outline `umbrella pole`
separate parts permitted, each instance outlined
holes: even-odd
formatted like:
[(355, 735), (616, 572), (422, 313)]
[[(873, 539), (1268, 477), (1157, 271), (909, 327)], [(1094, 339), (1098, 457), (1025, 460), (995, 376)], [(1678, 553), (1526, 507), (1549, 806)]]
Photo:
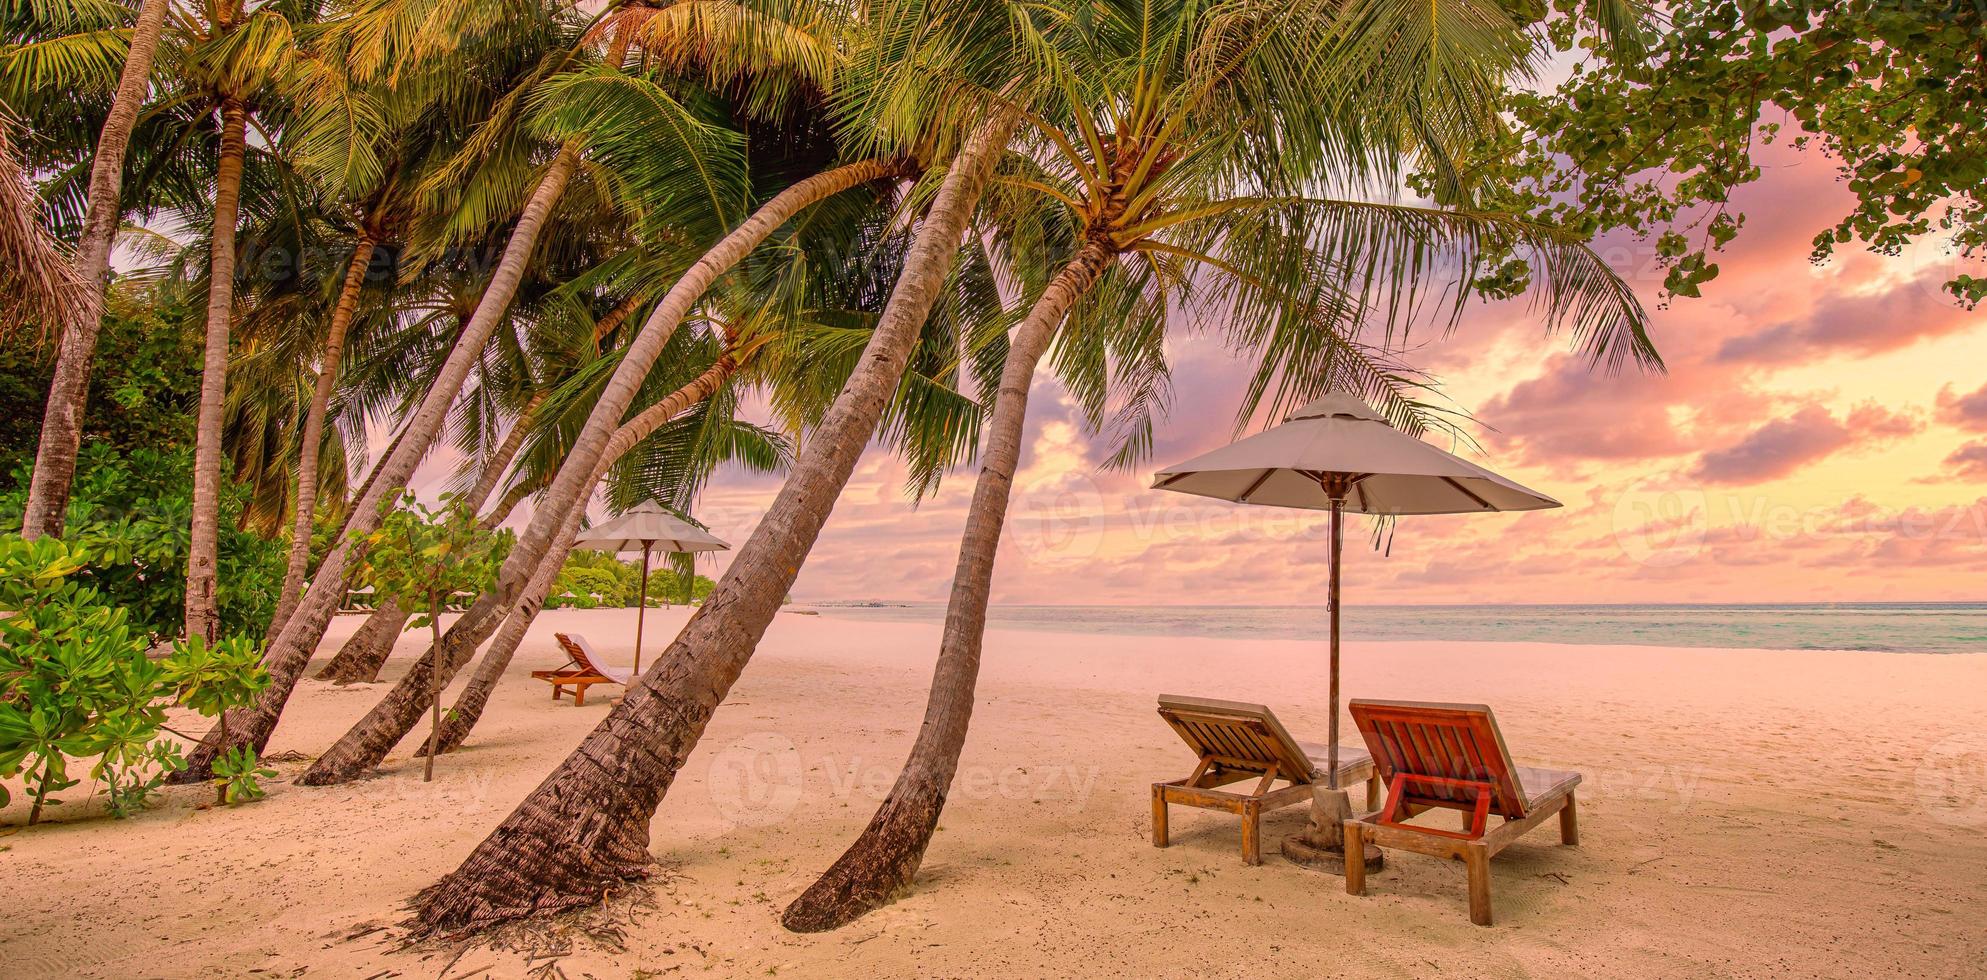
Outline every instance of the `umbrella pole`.
[(1340, 699), (1340, 586), (1343, 515), (1343, 495), (1333, 495), (1332, 500), (1329, 539), (1330, 551), (1328, 585), (1329, 659), (1328, 788), (1339, 789)]
[(651, 541), (643, 541), (642, 546), (642, 596), (634, 608), (634, 676), (642, 677), (642, 620), (648, 617), (648, 550), (655, 546)]

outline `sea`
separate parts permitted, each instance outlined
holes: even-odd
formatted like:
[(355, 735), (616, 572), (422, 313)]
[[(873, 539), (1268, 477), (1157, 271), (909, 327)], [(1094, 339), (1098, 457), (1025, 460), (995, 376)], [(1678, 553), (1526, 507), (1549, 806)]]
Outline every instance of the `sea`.
[[(1932, 654), (1987, 653), (1987, 603), (1862, 602), (1814, 604), (1347, 605), (1342, 618), (1343, 635), (1350, 640), (1421, 640), (1543, 642), (1564, 644), (1805, 650), (1845, 650)], [(1323, 638), (1328, 624), (1326, 610), (1321, 606), (1262, 606), (994, 605), (989, 612), (990, 627), (1112, 634), (1288, 639)], [(827, 616), (898, 622), (941, 622), (945, 612), (942, 602), (837, 601), (799, 604)]]

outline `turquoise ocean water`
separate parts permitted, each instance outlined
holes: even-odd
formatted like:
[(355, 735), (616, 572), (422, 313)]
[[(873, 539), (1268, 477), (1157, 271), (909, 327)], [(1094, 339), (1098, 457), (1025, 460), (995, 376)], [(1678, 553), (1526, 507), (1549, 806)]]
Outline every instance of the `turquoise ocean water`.
[[(1841, 603), (1752, 605), (1440, 605), (1347, 606), (1342, 622), (1348, 639), (1549, 642), (1570, 644), (1953, 653), (1987, 653), (1987, 603)], [(1327, 619), (1323, 606), (1163, 606), (996, 605), (989, 613), (993, 627), (1121, 634), (1279, 638), (1323, 637)], [(939, 622), (943, 616), (942, 603), (802, 603), (829, 616), (905, 622)]]

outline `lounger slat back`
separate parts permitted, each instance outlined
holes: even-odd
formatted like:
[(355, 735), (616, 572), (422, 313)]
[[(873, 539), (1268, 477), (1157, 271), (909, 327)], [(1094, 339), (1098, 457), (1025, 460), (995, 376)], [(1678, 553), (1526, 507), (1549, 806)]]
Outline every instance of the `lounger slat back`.
[(1399, 773), (1445, 782), (1409, 782), (1403, 802), (1416, 806), (1475, 807), (1477, 794), (1474, 788), (1457, 783), (1487, 783), (1493, 793), (1489, 812), (1514, 820), (1524, 817), (1530, 807), (1490, 708), (1484, 705), (1400, 702), (1354, 699), (1350, 706), (1356, 727), (1364, 737), (1383, 782), (1391, 783)]
[[(1187, 778), (1153, 784), (1154, 846), (1168, 846), (1167, 805), (1173, 803), (1237, 813), (1243, 817), (1243, 853), (1245, 864), (1259, 864), (1259, 820), (1262, 812), (1310, 800), (1312, 785), (1324, 782), (1325, 748), (1297, 741), (1264, 705), (1169, 695), (1159, 697), (1159, 715), (1198, 756), (1197, 768)], [(1354, 746), (1340, 746), (1339, 784), (1367, 781), (1369, 807), (1377, 804), (1378, 784), (1370, 757)], [(1258, 780), (1250, 793), (1221, 792), (1218, 787), (1250, 779)], [(1280, 781), (1288, 784), (1274, 791), (1270, 786)]]
[[(1368, 843), (1464, 861), (1468, 869), (1470, 918), (1479, 925), (1491, 925), (1490, 858), (1551, 816), (1559, 815), (1562, 843), (1578, 844), (1575, 790), (1582, 778), (1578, 773), (1515, 766), (1490, 708), (1483, 705), (1353, 699), (1348, 707), (1369, 750), (1379, 779), (1389, 786), (1385, 808), (1345, 822), (1347, 850)], [(1417, 813), (1430, 807), (1465, 811), (1467, 828), (1460, 832), (1405, 823)], [(1353, 895), (1364, 892), (1364, 869), (1355, 862), (1347, 866), (1346, 888)], [(1487, 819), (1494, 814), (1504, 820), (1491, 830)]]

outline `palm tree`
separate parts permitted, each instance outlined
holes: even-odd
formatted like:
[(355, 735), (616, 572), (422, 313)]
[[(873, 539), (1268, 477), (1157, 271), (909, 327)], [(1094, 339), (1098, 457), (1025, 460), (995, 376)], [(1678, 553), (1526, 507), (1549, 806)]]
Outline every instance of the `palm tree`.
[[(508, 308), (554, 208), (579, 164), (584, 135), (562, 132), (559, 147), (529, 195), (474, 312), (408, 422), (403, 436), (380, 466), (378, 481), (354, 504), (344, 532), (320, 564), (318, 575), (270, 644), (266, 658), (271, 680), (254, 706), (234, 712), (190, 754), (187, 766), (173, 775), (176, 782), (204, 779), (219, 753), (234, 745), (264, 746), (288, 697), (341, 600), (356, 543), (371, 533), (381, 519), (380, 506), (405, 483), (442, 430), (448, 411), (481, 355), (485, 342)], [(678, 137), (678, 146), (654, 149), (662, 170), (692, 176), (722, 170), (711, 159), (724, 151), (720, 137), (666, 95), (651, 107), (669, 119), (655, 131), (660, 138)], [(627, 51), (626, 33), (615, 31), (599, 73), (578, 69), (575, 74), (596, 78), (616, 76)], [(483, 128), (494, 133), (488, 140), (471, 139), (472, 151), (484, 152), (514, 129), (513, 108), (494, 117)], [(429, 179), (435, 183), (460, 178), (461, 174), (445, 166)], [(394, 63), (391, 56), (375, 58), (382, 67)], [(478, 214), (489, 202), (471, 201)], [(526, 92), (518, 91), (511, 101), (520, 101)]]
[[(587, 740), (455, 871), (415, 899), (421, 931), (454, 930), (595, 902), (601, 885), (647, 874), (647, 823), (724, 693), (735, 680), (776, 611), (883, 412), (915, 345), (918, 329), (936, 302), (995, 158), (1015, 123), (1011, 114), (999, 113), (970, 138), (952, 162), (921, 225), (906, 267), (859, 364), (801, 454), (771, 508), (691, 622)], [(584, 838), (593, 843), (574, 861), (572, 842)]]
[[(792, 432), (812, 426), (858, 363), (872, 316), (861, 309), (873, 296), (885, 294), (900, 268), (905, 238), (887, 220), (847, 221), (861, 237), (820, 250), (828, 260), (826, 268), (774, 272), (775, 295), (752, 289), (724, 300), (731, 311), (727, 323), (747, 319), (747, 308), (766, 323), (780, 321), (769, 337), (764, 326), (742, 333), (727, 327), (725, 352), (702, 375), (627, 421), (609, 444), (645, 447), (644, 435), (740, 374), (764, 387)], [(1003, 312), (983, 255), (970, 247), (945, 302), (936, 308), (883, 423), (884, 441), (909, 459), (918, 492), (935, 489), (935, 475), (972, 447), (978, 406), (958, 393), (960, 350), (979, 347)], [(441, 751), (453, 750), (467, 737), (562, 569), (584, 510), (576, 507), (553, 540), (555, 544), (505, 618), (448, 717), (438, 741)], [(610, 494), (625, 501), (660, 500), (687, 511), (691, 489), (675, 493), (656, 493), (657, 473), (664, 487), (683, 488), (694, 459), (652, 450), (653, 464), (635, 463), (632, 468), (648, 476), (639, 492)], [(789, 250), (793, 266), (814, 266), (813, 249)], [(612, 450), (600, 474), (618, 464)], [(787, 299), (788, 287), (796, 287), (805, 295)]]
[[(1008, 342), (955, 572), (929, 704), (909, 761), (869, 825), (837, 862), (787, 909), (782, 921), (797, 932), (835, 929), (908, 888), (940, 815), (970, 720), (994, 563), (1013, 480), (1036, 366), (1064, 328), (1063, 361), (1080, 368), (1115, 354), (1131, 367), (1133, 417), (1148, 427), (1153, 376), (1165, 370), (1157, 342), (1172, 318), (1288, 319), (1337, 338), (1336, 358), (1357, 358), (1361, 318), (1376, 292), (1407, 308), (1431, 285), (1461, 299), (1471, 295), (1475, 280), (1426, 282), (1443, 261), (1468, 270), (1489, 241), (1515, 241), (1543, 266), (1549, 321), (1569, 320), (1599, 359), (1627, 352), (1654, 364), (1636, 298), (1578, 238), (1501, 216), (1337, 201), (1312, 196), (1311, 189), (1356, 182), (1376, 160), (1384, 173), (1400, 158), (1441, 159), (1459, 148), (1440, 141), (1448, 135), (1486, 132), (1495, 123), (1490, 80), (1523, 68), (1523, 26), (1479, 11), (1470, 31), (1444, 31), (1443, 8), (1412, 4), (1264, 4), (1203, 5), (1162, 0), (1128, 0), (1073, 9), (1036, 8), (1048, 29), (1034, 36), (1037, 62), (1064, 99), (1029, 122), (1040, 143), (1006, 182), (1050, 204), (1059, 227), (1028, 217), (1003, 235), (1017, 264), (1030, 268), (1040, 251), (1062, 256)], [(1136, 430), (1115, 460), (1130, 463), (1144, 443)], [(1028, 215), (1027, 203), (1000, 210)]]
[[(21, 531), (26, 538), (62, 534), (87, 400), (89, 376), (101, 320), (111, 249), (121, 214), (121, 195), (127, 149), (148, 89), (148, 78), (171, 0), (141, 0), (109, 113), (99, 135), (91, 165), (83, 223), (74, 255), (74, 278), (82, 283), (70, 305), (71, 316), (45, 322), (63, 324)], [(25, 256), (9, 258), (10, 268), (30, 269)]]
[(208, 297), (201, 388), (196, 423), (192, 504), (185, 609), (186, 635), (217, 641), (220, 627), (216, 596), (220, 483), (230, 332), (235, 311), (237, 226), (251, 115), (263, 100), (275, 102), (293, 94), (300, 79), (297, 63), (298, 33), (317, 13), (305, 0), (265, 4), (249, 10), (244, 0), (219, 0), (200, 9), (201, 16), (178, 18), (179, 29), (189, 40), (178, 67), (187, 85), (218, 117), (218, 150), (209, 225)]
[(1014, 65), (1006, 10), (980, 3), (869, 4), (857, 44), (838, 73), (836, 101), (849, 129), (883, 145), (920, 145), (928, 157), (967, 129), (956, 120), (980, 118), (943, 171), (889, 299), (853, 370), (804, 446), (780, 494), (689, 624), (586, 740), (457, 869), (415, 898), (419, 931), (452, 931), (591, 903), (606, 885), (648, 873), (648, 822), (724, 694), (735, 681), (782, 602), (915, 352), (921, 328), (943, 292), (987, 180), (1019, 118), (1012, 109), (979, 97), (991, 88), (1019, 96), (1002, 83)]

